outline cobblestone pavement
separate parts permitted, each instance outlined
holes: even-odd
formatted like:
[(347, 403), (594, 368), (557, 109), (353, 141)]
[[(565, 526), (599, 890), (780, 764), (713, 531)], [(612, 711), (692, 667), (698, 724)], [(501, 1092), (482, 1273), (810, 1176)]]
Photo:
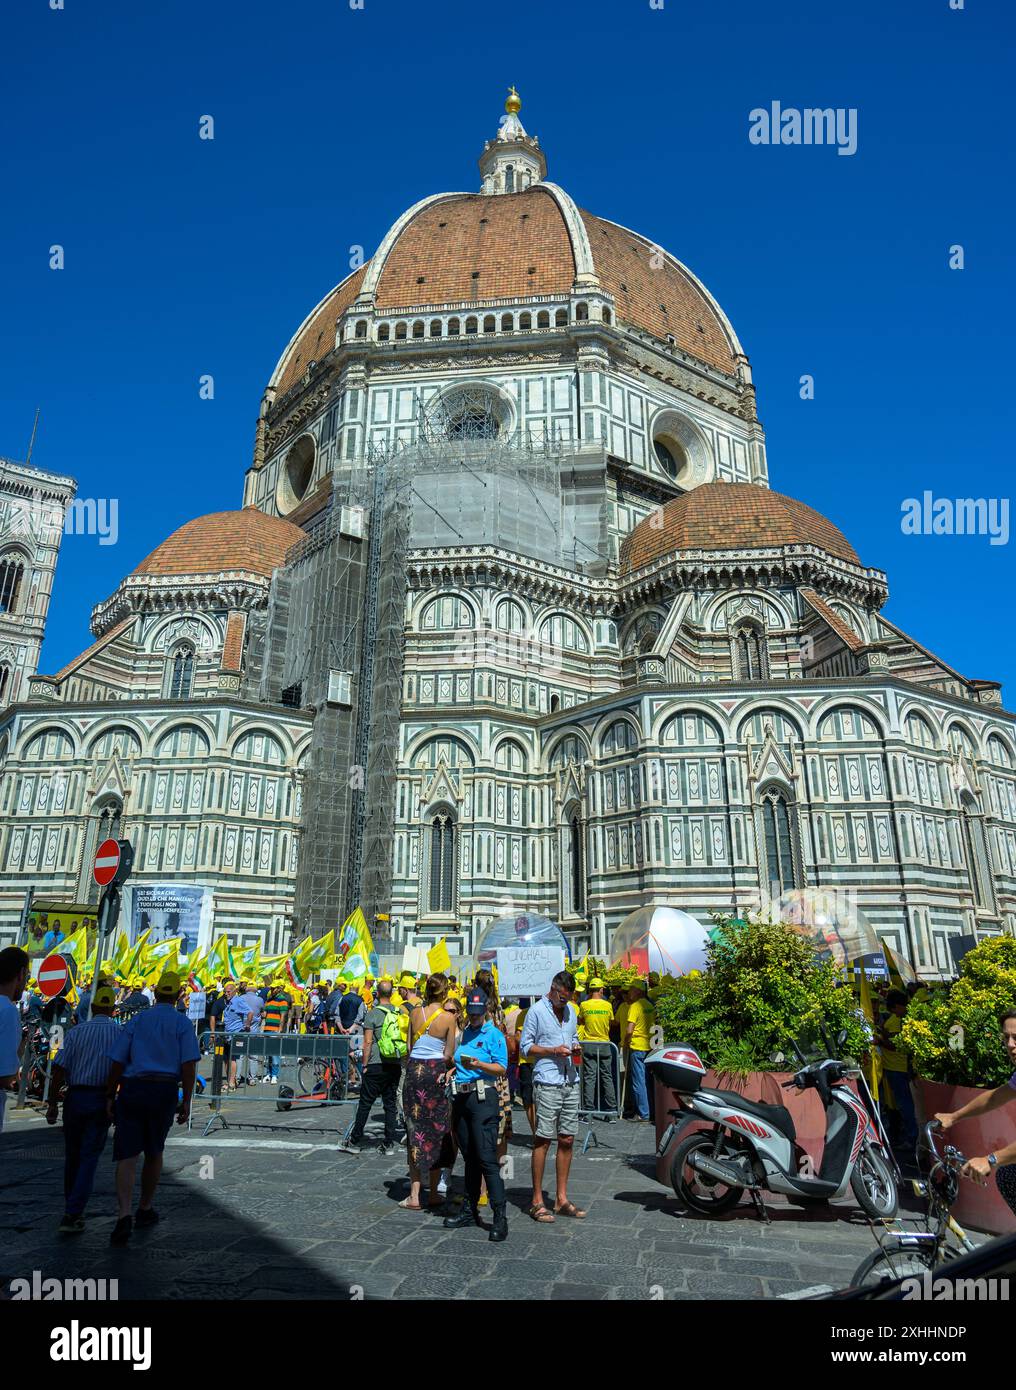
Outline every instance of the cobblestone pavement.
[[(345, 1128), (352, 1111), (316, 1108), (281, 1117), (270, 1102), (226, 1103), (226, 1119), (285, 1124), (285, 1133), (223, 1128), (202, 1137), (207, 1105), (196, 1105), (194, 1128), (173, 1130), (156, 1205), (163, 1220), (119, 1250), (107, 1243), (114, 1213), (111, 1138), (101, 1162), (84, 1234), (57, 1236), (62, 1207), (63, 1136), (36, 1112), (7, 1109), (7, 1127), (0, 1139), (0, 1286), (17, 1277), (118, 1279), (120, 1298), (199, 1299), (297, 1298), (644, 1299), (770, 1299), (817, 1286), (842, 1287), (874, 1242), (866, 1220), (851, 1202), (804, 1212), (770, 1198), (771, 1225), (760, 1223), (749, 1201), (718, 1222), (683, 1213), (671, 1191), (655, 1181), (652, 1126), (624, 1122), (596, 1127), (600, 1143), (575, 1157), (569, 1194), (589, 1217), (539, 1226), (528, 1217), (530, 1143), (524, 1114), (517, 1109), (508, 1180), (510, 1233), (507, 1242), (494, 1246), (480, 1229), (446, 1232), (437, 1214), (404, 1212), (396, 1204), (408, 1192), (404, 1151), (385, 1159), (376, 1152), (379, 1112), (359, 1158), (337, 1152), (335, 1127)], [(453, 1180), (453, 1193), (461, 1192), (461, 1162)]]

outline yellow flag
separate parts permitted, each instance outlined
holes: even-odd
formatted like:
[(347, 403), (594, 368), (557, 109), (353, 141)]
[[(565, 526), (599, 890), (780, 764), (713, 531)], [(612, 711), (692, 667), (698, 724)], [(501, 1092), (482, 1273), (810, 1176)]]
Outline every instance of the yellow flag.
[(87, 931), (86, 927), (81, 927), (59, 944), (58, 953), (64, 957), (73, 960), (77, 966), (79, 973), (83, 971), (87, 958)]
[(209, 951), (205, 961), (206, 968), (216, 981), (225, 978), (235, 978), (235, 973), (232, 962), (227, 937), (223, 934), (218, 937)]
[(118, 973), (122, 972), (127, 962), (130, 952), (129, 942), (126, 933), (121, 929), (118, 935), (117, 941), (110, 960), (111, 967)]
[(123, 971), (124, 975), (128, 978), (140, 973), (146, 950), (150, 929), (146, 929), (136, 943), (126, 959)]
[(428, 965), (431, 973), (445, 973), (449, 971), (452, 964), (445, 937), (443, 935), (439, 942), (428, 951)]
[(335, 937), (334, 930), (330, 930), (324, 937), (315, 940), (305, 959), (306, 968), (312, 971), (319, 971), (331, 967), (335, 959)]

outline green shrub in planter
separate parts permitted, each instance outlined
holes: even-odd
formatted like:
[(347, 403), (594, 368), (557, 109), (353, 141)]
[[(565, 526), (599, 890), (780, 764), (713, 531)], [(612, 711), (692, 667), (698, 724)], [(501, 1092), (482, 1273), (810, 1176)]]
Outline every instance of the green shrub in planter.
[[(679, 981), (679, 987), (657, 1002), (657, 1017), (666, 1041), (687, 1041), (696, 1046), (709, 1067), (743, 1074), (749, 1071), (796, 1068), (788, 1048), (791, 1039), (818, 1039), (817, 1026), (822, 1024), (831, 1040), (845, 1030), (844, 1055), (859, 1057), (865, 1049), (865, 1037), (850, 989), (842, 985), (842, 971), (831, 962), (820, 963), (810, 942), (791, 924), (716, 917), (713, 938), (707, 948), (708, 967), (700, 977)], [(774, 1064), (770, 1058), (776, 1050), (788, 1054), (788, 1062)]]
[(903, 1046), (911, 1053), (916, 1074), (928, 1080), (963, 1086), (993, 1088), (1005, 1083), (1013, 1071), (1000, 1036), (1000, 1018), (1016, 1006), (1016, 937), (997, 936), (983, 942), (965, 955), (960, 964), (960, 976), (945, 993), (938, 993), (927, 1000), (910, 1004), (902, 1031)]

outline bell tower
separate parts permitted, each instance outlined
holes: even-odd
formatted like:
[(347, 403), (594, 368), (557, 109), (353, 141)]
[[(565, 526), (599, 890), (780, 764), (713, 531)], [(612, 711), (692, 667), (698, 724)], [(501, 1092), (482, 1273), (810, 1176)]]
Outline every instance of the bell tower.
[(0, 709), (28, 697), (28, 680), (37, 673), (47, 614), (67, 508), (76, 493), (76, 483), (71, 478), (43, 472), (30, 465), (0, 458)]

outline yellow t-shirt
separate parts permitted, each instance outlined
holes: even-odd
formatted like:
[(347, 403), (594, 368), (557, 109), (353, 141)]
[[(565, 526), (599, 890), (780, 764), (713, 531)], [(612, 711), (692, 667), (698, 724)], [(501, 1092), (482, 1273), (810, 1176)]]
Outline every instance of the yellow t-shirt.
[(650, 1030), (655, 1020), (655, 1010), (649, 999), (641, 998), (627, 1005), (622, 1034), (622, 1042), (624, 1042), (628, 1027), (634, 1022), (634, 1030), (628, 1043), (632, 1051), (647, 1052), (651, 1050)]
[(614, 1016), (612, 1006), (608, 1000), (601, 998), (585, 1000), (579, 1007), (579, 1037), (586, 1041), (607, 1042), (610, 1037), (610, 1026)]
[[(881, 1053), (884, 1070), (898, 1072), (907, 1072), (909, 1068), (909, 1055), (904, 1051), (882, 1045)], [(890, 1015), (885, 1022), (882, 1030), (885, 1035), (896, 1040), (902, 1028), (904, 1020), (896, 1015)]]

